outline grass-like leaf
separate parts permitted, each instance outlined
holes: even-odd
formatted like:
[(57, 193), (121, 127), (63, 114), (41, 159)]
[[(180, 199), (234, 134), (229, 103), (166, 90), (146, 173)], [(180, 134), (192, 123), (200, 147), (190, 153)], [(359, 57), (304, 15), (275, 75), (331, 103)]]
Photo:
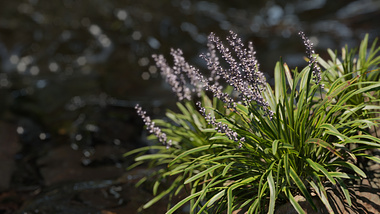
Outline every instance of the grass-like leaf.
[(290, 167), (290, 175), (293, 180), (306, 199), (311, 205), (314, 210), (318, 210), (317, 209), (314, 203), (310, 194), (307, 190), (303, 182), (299, 177), (292, 167)]
[(360, 168), (353, 164), (348, 162), (339, 161), (335, 161), (332, 163), (328, 165), (331, 165), (345, 167), (351, 169), (356, 173), (361, 176), (361, 177), (366, 178), (367, 176)]
[(171, 154), (151, 154), (147, 155), (144, 155), (136, 158), (135, 160), (138, 161), (148, 160), (161, 159), (174, 158), (175, 156)]
[(213, 144), (211, 145), (207, 145), (196, 147), (187, 151), (184, 152), (179, 155), (173, 159), (173, 161), (168, 165), (170, 166), (177, 162), (177, 161), (182, 159), (187, 156), (191, 154), (199, 152), (213, 148), (222, 147), (226, 145), (218, 144)]
[(197, 192), (190, 195), (176, 204), (169, 210), (165, 213), (167, 214), (169, 214), (173, 213), (186, 203), (202, 194), (203, 190), (198, 192)]
[[(362, 157), (380, 164), (380, 158), (368, 155), (367, 150), (380, 148), (380, 140), (376, 133), (379, 124), (380, 86), (380, 48), (375, 41), (369, 46), (367, 34), (359, 46), (359, 51), (342, 48), (341, 53), (327, 49), (331, 59), (325, 60), (315, 54), (306, 59), (310, 64), (304, 68), (291, 70), (281, 59), (276, 64), (274, 70), (274, 86), (268, 85), (262, 77), (255, 62), (252, 46), (245, 47), (232, 32), (227, 41), (229, 48), (213, 35), (210, 36), (209, 49), (210, 53), (204, 55), (210, 69), (225, 80), (213, 86), (214, 78), (202, 77), (200, 72), (184, 61), (181, 54), (173, 52), (175, 67), (159, 65), (165, 72), (174, 71), (180, 81), (185, 84), (180, 90), (185, 90), (187, 78), (196, 73), (197, 79), (203, 79), (201, 84), (214, 93), (214, 98), (209, 98), (205, 91), (201, 92), (201, 114), (191, 100), (177, 104), (180, 113), (168, 111), (166, 119), (153, 120), (155, 124), (147, 124), (148, 129), (152, 129), (152, 125), (158, 126), (172, 143), (172, 148), (167, 149), (163, 146), (140, 148), (127, 153), (127, 157), (135, 154), (137, 162), (131, 168), (146, 162), (151, 166), (165, 166), (149, 176), (155, 178), (152, 192), (156, 195), (145, 207), (150, 206), (167, 195), (172, 196), (185, 192), (190, 195), (171, 208), (167, 213), (173, 213), (186, 203), (190, 205), (190, 213), (232, 213), (241, 209), (249, 213), (274, 212), (279, 199), (287, 199), (299, 214), (304, 212), (292, 194), (302, 194), (315, 210), (311, 194), (313, 190), (331, 214), (333, 212), (325, 188), (326, 182), (340, 187), (349, 205), (351, 201), (346, 181), (366, 177), (364, 171), (356, 163)], [(169, 188), (159, 193), (159, 188), (168, 177), (176, 178)], [(162, 141), (163, 136), (152, 135), (149, 139)], [(314, 66), (320, 66), (324, 69), (318, 75)], [(223, 127), (214, 127), (215, 121), (223, 123)], [(303, 34), (304, 43), (308, 46), (308, 41)], [(140, 180), (139, 184), (147, 180), (148, 176)], [(230, 140), (236, 137), (241, 140), (237, 142)], [(264, 83), (254, 83), (257, 78)], [(224, 83), (232, 84), (222, 89)], [(321, 75), (320, 83), (314, 82)], [(226, 62), (217, 62), (220, 58)], [(231, 97), (234, 101), (229, 103)]]
[(222, 167), (221, 165), (215, 165), (191, 177), (186, 180), (185, 180), (184, 184), (187, 184), (192, 182), (204, 176), (209, 173), (211, 173), (216, 169)]
[(300, 214), (305, 214), (305, 212), (295, 199), (288, 188), (285, 188), (284, 191), (290, 202), (296, 211)]
[(221, 191), (216, 194), (208, 201), (207, 206), (208, 207), (212, 206), (215, 202), (225, 195), (225, 190), (223, 190)]
[(269, 186), (270, 194), (269, 209), (268, 213), (273, 214), (274, 212), (276, 197), (276, 188), (272, 174), (272, 171), (270, 171), (268, 176), (267, 179)]
[(347, 187), (344, 183), (342, 179), (338, 178), (337, 177), (337, 182), (338, 182), (343, 193), (347, 201), (347, 202), (351, 207), (352, 203), (349, 191)]

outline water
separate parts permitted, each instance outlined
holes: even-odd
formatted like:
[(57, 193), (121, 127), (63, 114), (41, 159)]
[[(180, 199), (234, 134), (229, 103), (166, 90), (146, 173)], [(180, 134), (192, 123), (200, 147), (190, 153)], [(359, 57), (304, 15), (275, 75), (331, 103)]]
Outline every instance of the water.
[(246, 41), (253, 41), (261, 67), (271, 81), (272, 71), (276, 61), (282, 57), (291, 67), (306, 65), (303, 60), (304, 52), (303, 44), (297, 33), (301, 30), (307, 34), (315, 45), (317, 52), (326, 57), (326, 48), (338, 49), (347, 44), (351, 47), (357, 46), (366, 33), (370, 33), (370, 40), (379, 35), (380, 1), (359, 0), (343, 1), (258, 1), (252, 2), (242, 1), (195, 1), (183, 0), (161, 1), (123, 1), (89, 0), (80, 1), (66, 0), (58, 1), (20, 0), (0, 3), (0, 118), (4, 121), (14, 124), (23, 148), (16, 156), (19, 165), (32, 166), (29, 170), (23, 169), (23, 173), (16, 169), (20, 176), (9, 185), (29, 187), (42, 186), (47, 179), (39, 174), (38, 160), (57, 145), (68, 145), (72, 150), (81, 152), (83, 157), (76, 161), (84, 166), (91, 167), (102, 165), (124, 166), (123, 159), (109, 154), (101, 160), (92, 157), (99, 153), (98, 146), (115, 147), (126, 151), (144, 143), (142, 136), (142, 124), (135, 114), (133, 108), (136, 103), (141, 103), (154, 116), (161, 116), (167, 107), (173, 107), (175, 102), (170, 89), (162, 80), (150, 56), (155, 53), (161, 53), (169, 58), (170, 48), (181, 48), (189, 62), (202, 68), (204, 64), (198, 57), (200, 53), (205, 52), (208, 33), (214, 32), (221, 37), (225, 36), (229, 30), (233, 30)]

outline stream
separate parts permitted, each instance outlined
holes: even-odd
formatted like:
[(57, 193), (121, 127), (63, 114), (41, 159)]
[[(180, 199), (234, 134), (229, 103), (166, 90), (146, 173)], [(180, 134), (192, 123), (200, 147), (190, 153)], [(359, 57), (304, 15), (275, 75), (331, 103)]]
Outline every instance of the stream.
[[(150, 169), (142, 167), (127, 172), (125, 168), (132, 164), (133, 160), (122, 157), (125, 152), (148, 144), (142, 122), (135, 113), (134, 106), (140, 102), (154, 118), (163, 116), (167, 108), (175, 109), (175, 100), (170, 88), (160, 76), (151, 55), (160, 53), (169, 58), (170, 48), (181, 48), (190, 63), (204, 69), (206, 65), (198, 56), (206, 50), (207, 37), (211, 31), (224, 38), (231, 29), (246, 42), (253, 41), (261, 67), (271, 84), (275, 62), (282, 58), (291, 68), (307, 65), (304, 60), (305, 50), (302, 41), (297, 33), (303, 30), (313, 43), (317, 52), (323, 57), (328, 57), (326, 48), (339, 49), (345, 45), (356, 48), (367, 32), (371, 43), (380, 33), (380, 0), (366, 0), (328, 1), (324, 0), (290, 1), (261, 0), (248, 3), (242, 0), (232, 1), (226, 0), (220, 1), (160, 0), (156, 1), (64, 0), (54, 1), (32, 0), (16, 0), (0, 2), (0, 207), (0, 214), (18, 213), (22, 214), (47, 213), (164, 213), (167, 205), (164, 200), (150, 209), (142, 211), (138, 208), (152, 198), (151, 189), (144, 185), (138, 188), (134, 186), (141, 177), (150, 173)], [(185, 206), (182, 213), (189, 212)]]

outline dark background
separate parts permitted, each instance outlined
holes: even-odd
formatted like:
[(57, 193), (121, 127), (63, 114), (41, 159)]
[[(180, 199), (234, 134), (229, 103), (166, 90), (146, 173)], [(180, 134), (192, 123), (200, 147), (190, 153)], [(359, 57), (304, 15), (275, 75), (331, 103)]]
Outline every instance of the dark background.
[[(133, 160), (123, 158), (122, 154), (134, 148), (147, 144), (142, 123), (135, 113), (133, 106), (140, 102), (153, 118), (162, 116), (167, 108), (174, 108), (176, 100), (169, 86), (164, 83), (150, 55), (160, 52), (169, 58), (170, 48), (181, 48), (190, 63), (203, 69), (204, 65), (198, 56), (205, 51), (208, 33), (214, 32), (223, 39), (230, 29), (237, 33), (245, 42), (253, 41), (262, 70), (270, 83), (275, 62), (281, 58), (292, 68), (304, 65), (305, 48), (297, 33), (302, 30), (314, 43), (316, 51), (323, 57), (327, 58), (326, 48), (339, 49), (346, 44), (350, 47), (356, 47), (365, 34), (369, 33), (371, 41), (380, 34), (380, 1), (357, 0), (261, 1), (237, 1), (141, 0), (137, 1), (85, 0), (19, 0), (15, 1), (1, 1), (0, 7), (0, 213), (136, 213), (137, 208), (151, 197), (148, 186), (136, 189), (132, 185), (149, 170), (142, 168), (126, 173), (125, 169)], [(157, 209), (166, 209), (163, 202)]]

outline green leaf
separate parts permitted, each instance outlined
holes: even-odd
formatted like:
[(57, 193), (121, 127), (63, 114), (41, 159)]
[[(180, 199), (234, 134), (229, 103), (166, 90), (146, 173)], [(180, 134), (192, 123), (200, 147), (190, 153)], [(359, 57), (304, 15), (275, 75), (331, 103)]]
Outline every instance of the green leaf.
[(337, 151), (338, 150), (334, 148), (334, 146), (328, 143), (327, 142), (320, 139), (314, 138), (310, 139), (309, 139), (304, 143), (308, 144), (309, 143), (313, 143), (323, 147), (324, 148), (328, 149), (331, 152), (342, 159), (343, 159), (343, 156)]
[(288, 198), (290, 202), (293, 206), (296, 211), (300, 214), (305, 214), (305, 212), (295, 199), (288, 188), (284, 188), (286, 189), (284, 190), (285, 194)]
[(365, 178), (367, 177), (365, 173), (359, 168), (353, 164), (348, 162), (339, 161), (335, 161), (332, 163), (328, 165), (339, 166), (349, 168), (353, 170), (353, 171), (362, 177)]
[(135, 161), (151, 160), (156, 159), (167, 159), (174, 158), (175, 156), (171, 154), (163, 154), (157, 153), (159, 154), (154, 154), (144, 155), (136, 158)]
[(225, 195), (225, 190), (223, 190), (213, 196), (207, 203), (208, 203), (207, 206), (208, 207), (212, 206), (215, 202), (216, 201), (218, 200)]
[(197, 192), (193, 194), (192, 194), (179, 202), (175, 205), (169, 210), (165, 213), (167, 214), (171, 214), (175, 212), (178, 208), (182, 206), (189, 201), (197, 197), (202, 194), (203, 190), (202, 190), (198, 192)]
[(222, 155), (211, 158), (209, 158), (214, 156), (207, 154), (206, 155), (200, 156), (196, 158), (193, 162), (197, 162), (197, 164), (188, 164), (193, 166), (186, 166), (186, 171), (188, 171), (196, 168), (200, 168), (209, 163), (213, 164), (218, 163), (216, 164), (220, 164), (220, 160), (227, 159), (227, 161), (236, 159), (241, 158), (246, 158), (246, 156), (237, 154), (238, 155)]
[(144, 177), (140, 179), (135, 185), (136, 189), (138, 187), (145, 182), (148, 178), (149, 177)]
[(349, 138), (353, 140), (356, 139), (360, 139), (362, 138), (377, 142), (378, 143), (373, 143), (376, 145), (379, 147), (380, 147), (380, 138), (375, 137), (370, 135), (356, 135)]
[(128, 171), (144, 163), (144, 161), (139, 161), (137, 162), (136, 162), (127, 167), (126, 170)]
[(362, 41), (360, 45), (359, 52), (359, 62), (361, 66), (365, 66), (367, 52), (368, 38), (368, 34), (366, 34), (364, 39)]
[(243, 183), (240, 182), (236, 183), (230, 186), (227, 190), (227, 213), (229, 214), (233, 213), (232, 212), (233, 196), (232, 191), (236, 188), (240, 186), (242, 186), (245, 184)]
[(186, 151), (182, 153), (175, 158), (173, 160), (170, 164), (169, 162), (169, 167), (173, 165), (176, 162), (191, 154), (206, 150), (213, 149), (211, 148), (225, 147), (225, 145), (221, 144), (210, 144), (212, 145), (207, 145), (196, 147), (192, 149)]
[(245, 114), (243, 115), (248, 116), (249, 115), (249, 111), (247, 107), (246, 106), (241, 104), (237, 104), (236, 107), (239, 112)]
[(290, 172), (289, 159), (289, 155), (286, 153), (284, 156), (284, 164), (285, 172), (287, 183), (289, 186), (290, 184), (290, 180), (289, 176), (290, 174), (289, 170)]
[(278, 147), (278, 148), (282, 148), (287, 149), (294, 150), (295, 148), (293, 145), (285, 143), (280, 143)]
[(232, 213), (233, 196), (232, 191), (237, 188), (244, 185), (257, 179), (257, 176), (253, 177), (250, 177), (240, 181), (237, 181), (233, 184), (227, 189), (227, 212), (228, 214)]
[(207, 129), (202, 129), (202, 132), (209, 133), (211, 133), (218, 132), (214, 129), (216, 128), (205, 128)]
[(158, 188), (160, 184), (161, 183), (157, 180), (154, 184), (153, 189), (153, 195), (156, 195), (157, 193)]
[(335, 180), (334, 179), (326, 169), (321, 165), (308, 158), (306, 160), (312, 168), (318, 172), (321, 171), (330, 181), (331, 182), (334, 184), (336, 184)]
[(376, 157), (377, 156), (372, 156), (367, 154), (361, 153), (355, 155), (357, 156), (361, 156), (376, 162), (379, 163), (380, 163), (380, 158)]
[(155, 197), (147, 203), (143, 205), (143, 208), (146, 209), (153, 205), (155, 203), (160, 200), (169, 193), (177, 186), (175, 185), (171, 185), (169, 188), (162, 192), (157, 196)]
[(186, 170), (186, 168), (189, 166), (186, 164), (182, 164), (177, 166), (173, 169), (172, 169), (163, 175), (174, 175), (180, 173), (181, 173)]
[[(348, 139), (350, 140), (346, 140), (345, 143), (349, 143), (362, 144), (366, 145), (371, 146), (374, 148), (378, 148), (380, 147), (379, 143), (372, 142), (370, 141), (356, 140)], [(360, 148), (355, 148), (358, 149)]]
[(191, 114), (190, 113), (186, 108), (184, 105), (179, 102), (175, 103), (177, 104), (177, 106), (181, 111), (184, 116), (186, 116), (187, 119), (190, 119), (191, 118)]
[(317, 185), (314, 181), (310, 181), (309, 183), (311, 186), (315, 191), (327, 209), (329, 213), (330, 214), (334, 214), (334, 212), (328, 200), (328, 198), (325, 190), (323, 189), (325, 188), (322, 184), (318, 177)]
[(288, 83), (289, 85), (291, 90), (293, 90), (293, 79), (289, 68), (287, 64), (285, 62), (284, 65), (284, 70), (286, 75), (287, 81), (288, 79)]
[(191, 177), (186, 180), (185, 180), (184, 184), (187, 184), (192, 182), (204, 176), (209, 173), (211, 173), (216, 169), (220, 167), (222, 167), (222, 165), (215, 165), (210, 168), (207, 168), (207, 169)]
[(196, 126), (196, 128), (201, 129), (204, 127), (204, 126), (205, 125), (200, 122), (203, 118), (200, 119), (199, 116), (199, 114), (192, 114), (192, 118), (194, 123)]
[(274, 140), (272, 144), (272, 152), (274, 156), (275, 154), (276, 156), (277, 152), (278, 145), (280, 141), (278, 140)]
[(339, 183), (341, 189), (347, 201), (347, 202), (349, 205), (350, 207), (352, 204), (350, 194), (348, 189), (344, 183), (342, 179), (338, 178), (336, 178), (338, 183)]
[(209, 138), (209, 140), (220, 140), (233, 141), (231, 140), (227, 137), (227, 136), (223, 134), (224, 135), (217, 135), (213, 137)]
[(163, 150), (165, 149), (166, 151), (166, 146), (145, 146), (147, 147), (143, 147), (136, 149), (135, 149), (124, 154), (123, 153), (123, 157), (126, 157), (136, 153), (143, 152), (151, 150)]
[(323, 59), (319, 56), (317, 58), (318, 63), (324, 68), (327, 69), (331, 68), (330, 67), (330, 65)]
[(343, 141), (348, 138), (348, 137), (342, 134), (331, 124), (324, 124), (319, 127), (322, 128), (326, 129), (330, 131), (329, 134), (331, 134), (337, 137), (342, 141)]
[(171, 112), (167, 111), (169, 112), (166, 112), (166, 117), (167, 117), (173, 121), (174, 122), (178, 124), (180, 124), (179, 119), (175, 113)]
[(359, 177), (347, 174), (348, 173), (338, 172), (329, 172), (330, 175), (335, 178), (339, 178), (352, 179), (358, 179)]
[[(274, 96), (271, 86), (267, 83), (266, 88), (266, 90), (264, 90), (264, 95), (265, 101), (266, 99), (268, 103), (270, 107), (271, 110), (272, 108), (273, 112), (276, 108), (277, 103), (275, 98), (275, 94)], [(276, 111), (275, 113), (277, 113)]]
[(318, 210), (317, 209), (314, 203), (310, 194), (306, 188), (304, 184), (292, 167), (290, 165), (290, 175), (293, 180), (308, 202), (310, 203), (314, 210)]
[(255, 198), (249, 198), (251, 199), (246, 199), (245, 202), (240, 205), (238, 209), (246, 209), (246, 206), (250, 204), (251, 204), (254, 199)]
[(231, 162), (223, 169), (222, 176), (224, 177), (227, 173), (228, 171), (235, 162)]
[(284, 77), (283, 66), (281, 63), (282, 62), (277, 62), (275, 68), (274, 74), (275, 84), (275, 95), (277, 103), (280, 103), (280, 100), (283, 100), (284, 96), (284, 92), (285, 93), (287, 92), (283, 90), (284, 86), (284, 81), (285, 81)]
[(272, 171), (270, 171), (268, 176), (267, 179), (269, 185), (270, 195), (270, 200), (268, 213), (273, 214), (274, 212), (276, 197), (276, 189), (272, 174)]
[(252, 214), (255, 210), (257, 214), (257, 210), (260, 204), (259, 201), (260, 203), (260, 198), (257, 197), (253, 203), (251, 205), (248, 210), (248, 214)]
[[(220, 174), (215, 176), (210, 180), (212, 181), (207, 182), (207, 187), (206, 185), (204, 188), (204, 183), (202, 189), (203, 189), (203, 193), (199, 196), (197, 200), (192, 206), (191, 213), (194, 213), (194, 211), (198, 206), (198, 204), (202, 201), (204, 201), (204, 198), (206, 194), (207, 193), (213, 191), (209, 188), (213, 187), (213, 186), (223, 182), (223, 179), (220, 179), (221, 175)], [(208, 202), (206, 202), (206, 203), (203, 207), (198, 213), (199, 213), (203, 212), (201, 210), (205, 209), (207, 205)], [(196, 190), (198, 188), (193, 188), (193, 190)], [(205, 182), (206, 184), (206, 181), (204, 181)], [(194, 186), (196, 186), (195, 184)]]
[(380, 87), (380, 83), (378, 83), (370, 82), (373, 84), (370, 84), (370, 85), (359, 89), (354, 92), (356, 93), (353, 93), (353, 95), (360, 94), (373, 90), (374, 90)]

